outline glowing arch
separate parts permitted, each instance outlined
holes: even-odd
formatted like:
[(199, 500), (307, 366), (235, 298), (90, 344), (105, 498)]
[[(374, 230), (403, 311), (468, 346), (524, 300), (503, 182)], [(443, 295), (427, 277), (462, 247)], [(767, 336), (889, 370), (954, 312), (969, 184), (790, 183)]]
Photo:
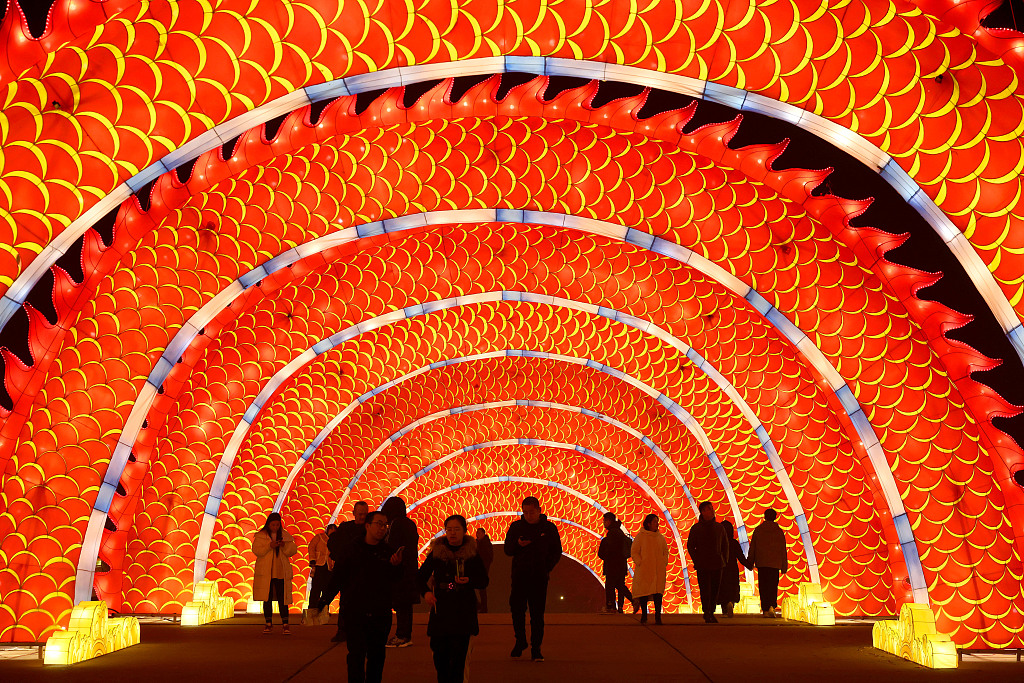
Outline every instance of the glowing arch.
[[(973, 55), (974, 42), (988, 40), (982, 37), (940, 35), (934, 21), (928, 16), (885, 15), (887, 20), (876, 26), (865, 25), (862, 36), (837, 36), (835, 41), (821, 40), (834, 17), (826, 10), (818, 17), (788, 16), (780, 6), (755, 7), (749, 27), (715, 26), (711, 14), (686, 17), (688, 34), (704, 37), (713, 36), (717, 42), (705, 50), (689, 51), (678, 36), (662, 34), (664, 27), (675, 25), (672, 5), (656, 3), (637, 16), (638, 27), (652, 28), (652, 40), (643, 42), (648, 52), (637, 54), (628, 34), (612, 39), (618, 49), (616, 60), (700, 80), (708, 77), (717, 46), (739, 45), (741, 50), (761, 46), (764, 52), (731, 63), (727, 70), (703, 85), (704, 94), (720, 100), (734, 98), (739, 107), (775, 109), (788, 117), (795, 113), (785, 105), (776, 106), (772, 100), (787, 100), (822, 114), (822, 121), (806, 118), (817, 125), (826, 120), (860, 130), (865, 139), (886, 148), (900, 164), (912, 174), (919, 189), (905, 183), (894, 163), (885, 173), (900, 180), (912, 205), (923, 207), (934, 225), (955, 226), (970, 233), (970, 239), (960, 237), (959, 231), (945, 234), (979, 287), (988, 283), (985, 266), (990, 266), (1001, 289), (1000, 295), (1019, 309), (1019, 260), (1012, 256), (1017, 246), (1012, 228), (1019, 223), (1019, 168), (1012, 167), (1015, 159), (1020, 159), (1020, 131), (1004, 133), (986, 128), (991, 120), (1020, 123), (1020, 98), (1004, 85), (1013, 73), (1003, 63), (978, 63)], [(228, 60), (211, 60), (209, 69), (237, 58), (247, 59), (249, 64), (259, 64), (258, 51), (266, 48), (267, 36), (277, 31), (278, 44), (283, 45), (289, 57), (258, 77), (247, 71), (240, 77), (243, 84), (260, 83), (260, 87), (246, 91), (252, 96), (246, 102), (220, 85), (223, 75), (180, 65), (176, 67), (147, 55), (144, 39), (125, 49), (124, 72), (116, 77), (150, 82), (136, 77), (150, 68), (160, 72), (164, 79), (151, 87), (145, 108), (130, 94), (112, 119), (111, 107), (92, 98), (94, 85), (86, 82), (83, 92), (56, 92), (58, 103), (64, 102), (65, 112), (42, 111), (59, 74), (73, 70), (104, 49), (119, 50), (116, 33), (126, 25), (136, 25), (141, 32), (149, 29), (144, 8), (133, 22), (129, 12), (101, 24), (87, 50), (57, 49), (44, 67), (14, 84), (4, 118), (6, 135), (0, 140), (6, 157), (23, 168), (22, 174), (0, 178), (12, 218), (2, 226), (10, 233), (0, 270), (12, 282), (0, 281), (1, 285), (14, 284), (14, 276), (18, 276), (22, 294), (31, 278), (30, 270), (37, 274), (49, 267), (44, 258), (35, 259), (33, 252), (52, 244), (65, 251), (75, 237), (68, 227), (92, 206), (96, 217), (103, 197), (113, 192), (130, 193), (118, 184), (141, 169), (202, 130), (215, 130), (206, 140), (228, 136), (229, 130), (215, 128), (219, 123), (234, 119), (239, 131), (249, 126), (235, 116), (242, 110), (250, 111), (271, 102), (280, 107), (286, 103), (274, 99), (289, 93), (307, 93), (304, 89), (343, 75), (330, 61), (337, 52), (310, 55), (298, 46), (312, 43), (299, 39), (301, 31), (312, 26), (311, 10), (304, 6), (292, 8), (295, 33), (280, 32), (279, 17), (257, 27), (258, 11), (250, 19), (226, 6), (215, 16), (211, 32), (240, 21), (256, 28), (250, 54), (238, 49), (233, 41), (223, 43)], [(958, 538), (967, 547), (950, 552), (950, 544), (923, 545), (922, 562), (931, 571), (942, 564), (934, 555), (947, 551), (954, 564), (971, 554), (969, 547), (988, 548), (993, 543), (1020, 542), (1018, 493), (1009, 482), (1010, 468), (1020, 465), (1019, 450), (984, 424), (978, 433), (970, 428), (968, 440), (978, 438), (977, 457), (945, 459), (937, 450), (921, 460), (920, 482), (898, 481), (915, 515), (927, 507), (947, 508), (945, 470), (956, 480), (969, 482), (970, 495), (991, 496), (995, 507), (1004, 506), (1008, 513), (984, 512), (984, 522)], [(1013, 611), (1020, 597), (984, 579), (979, 593), (966, 600), (959, 592), (944, 587), (939, 569), (933, 602), (945, 627), (955, 629), (958, 642), (1002, 645), (1020, 640), (1021, 626)], [(385, 45), (405, 55), (405, 63), (421, 64), (448, 52), (451, 58), (471, 58), (481, 54), (493, 54), (503, 65), (514, 62), (514, 55), (494, 55), (500, 51), (490, 37), (509, 27), (496, 28), (499, 22), (479, 32), (481, 44), (470, 49), (465, 36), (458, 32), (437, 32), (437, 38), (416, 42), (414, 34), (422, 33), (429, 18), (415, 19), (408, 43), (392, 40), (390, 17), (380, 25), (386, 36), (378, 42), (354, 45), (360, 55), (373, 55)], [(928, 338), (934, 352), (941, 360), (930, 361), (952, 372), (952, 385), (967, 393), (968, 409), (957, 392), (943, 406), (947, 419), (972, 421), (971, 415), (980, 416), (978, 423), (1009, 409), (994, 396), (973, 390), (968, 375), (971, 368), (985, 367), (990, 361), (967, 352), (958, 361), (938, 333)], [(525, 50), (545, 59), (540, 67), (537, 61), (522, 63), (523, 67), (542, 68), (554, 74), (559, 69), (578, 69), (579, 63), (558, 61), (565, 56), (595, 57), (590, 48), (614, 34), (613, 28), (603, 37), (601, 26), (571, 35), (540, 21), (535, 37), (514, 33)], [(15, 548), (11, 540), (3, 546), (4, 559), (19, 566), (36, 553), (61, 558), (61, 549), (74, 547), (80, 540), (77, 506), (69, 506), (67, 525), (56, 511), (60, 505), (43, 505), (37, 525), (49, 536), (26, 540), (26, 548)], [(926, 97), (930, 84), (907, 82), (908, 75), (928, 74), (937, 56), (971, 54), (953, 66), (955, 76), (985, 84), (973, 92), (961, 91), (947, 100)], [(863, 406), (861, 414), (869, 428), (887, 420), (877, 415), (890, 399), (872, 383), (859, 381), (870, 372), (861, 367), (852, 372), (840, 366), (840, 374), (852, 382), (851, 399), (855, 394)], [(885, 39), (903, 32), (915, 38), (899, 52), (885, 55), (856, 78), (831, 81), (823, 74), (856, 72), (856, 45), (888, 44)], [(809, 52), (788, 53), (786, 46), (800, 41), (789, 34), (782, 42), (762, 45), (747, 34), (761, 25), (784, 28), (791, 25), (814, 39)], [(104, 475), (97, 463), (90, 474), (82, 474), (82, 465), (71, 469), (70, 484), (53, 478), (53, 489), (69, 491), (68, 499), (84, 501), (95, 494), (77, 490), (79, 481), (99, 481)], [(18, 626), (20, 614), (7, 608), (0, 626), (4, 638), (11, 639), (15, 633), (38, 633), (51, 626), (34, 616)], [(1003, 329), (1020, 350), (1019, 323), (992, 292), (982, 288)], [(63, 612), (62, 599), (49, 598), (59, 592), (43, 587), (51, 575), (33, 576), (29, 595), (45, 596), (50, 601), (37, 613), (55, 618)], [(17, 390), (29, 398), (48, 395), (38, 389), (46, 378), (41, 371), (37, 378), (24, 368), (15, 368), (8, 362), (8, 377), (29, 378), (15, 383)], [(29, 491), (23, 484), (28, 480), (18, 474), (4, 480), (26, 496), (15, 499), (4, 497), (4, 508), (37, 510), (28, 495), (50, 496), (49, 492)], [(198, 79), (225, 93), (224, 102), (204, 96), (202, 105), (185, 95), (186, 89), (173, 90), (183, 82), (195, 85)], [(969, 138), (971, 154), (953, 154), (953, 149), (960, 142), (945, 135), (944, 123), (954, 119)], [(915, 530), (931, 541), (935, 537), (936, 516), (922, 514), (914, 520)], [(86, 543), (99, 543), (111, 518), (96, 514)], [(866, 264), (886, 250), (863, 250), (865, 239), (862, 233), (850, 241), (861, 247), (857, 262)], [(564, 39), (550, 54), (542, 54), (534, 39), (554, 35)], [(134, 375), (114, 363), (109, 385), (130, 384)], [(79, 126), (63, 148), (50, 142), (63, 137), (54, 134), (58, 125)], [(83, 100), (100, 102), (89, 120), (74, 109)], [(1, 315), (18, 307), (18, 289), (4, 299)], [(956, 317), (939, 312), (933, 328), (920, 321), (922, 329), (941, 328)], [(52, 473), (49, 456), (41, 440), (40, 472)], [(101, 494), (114, 500), (125, 479), (117, 479)], [(28, 418), (25, 404), (4, 433), (7, 440), (23, 416)], [(847, 11), (870, 14), (873, 2), (855, 3)], [(930, 315), (921, 312), (914, 297), (904, 299), (921, 321)], [(193, 17), (187, 11), (173, 20), (180, 28), (188, 26)], [(361, 75), (362, 85), (381, 83), (379, 74)], [(167, 101), (174, 102), (185, 118), (168, 115)], [(786, 62), (785, 77), (775, 73), (778, 58)], [(605, 77), (612, 78), (618, 65), (603, 65)], [(20, 452), (16, 463), (35, 465), (29, 456)], [(408, 70), (398, 74), (411, 80), (425, 76)], [(921, 438), (928, 430), (916, 427), (905, 432)], [(67, 452), (82, 447), (72, 438), (61, 443), (68, 445)], [(1020, 575), (1019, 567), (1010, 563), (1005, 575)], [(341, 34), (327, 32), (321, 48)], [(740, 84), (750, 89), (750, 94), (727, 89)], [(137, 133), (147, 120), (152, 129), (143, 136)], [(895, 117), (880, 126), (882, 110)], [(899, 476), (906, 476), (905, 464), (893, 465)], [(57, 293), (71, 295), (75, 288), (60, 286)], [(528, 15), (537, 8), (523, 6), (515, 11)], [(104, 84), (100, 96), (119, 91)], [(935, 199), (942, 211), (925, 202), (926, 195)], [(436, 54), (420, 54), (423, 45), (430, 45)], [(48, 354), (44, 336), (44, 343), (33, 337), (38, 348)], [(82, 336), (81, 353), (87, 354), (91, 348)], [(881, 76), (886, 85), (879, 92), (874, 80)], [(384, 68), (392, 65), (384, 58), (372, 62)], [(800, 54), (806, 62), (790, 63), (793, 54)], [(886, 310), (892, 321), (900, 318), (897, 310)], [(113, 422), (115, 430), (124, 425), (124, 415)], [(125, 337), (147, 351), (155, 347), (138, 344), (135, 337)], [(129, 467), (127, 479), (140, 471), (137, 467)], [(21, 254), (22, 262), (10, 267), (13, 258)], [(100, 407), (98, 412), (105, 421), (108, 409)], [(146, 148), (132, 140), (149, 139)], [(360, 88), (359, 82), (350, 80), (345, 85)], [(105, 115), (114, 125), (99, 124)], [(22, 149), (41, 151), (31, 155), (23, 154)], [(987, 466), (986, 455), (991, 455), (993, 468)], [(199, 41), (205, 46), (211, 43), (203, 35)], [(27, 426), (26, 433), (44, 433)], [(886, 431), (889, 440), (898, 429)], [(56, 402), (56, 411), (68, 403)], [(117, 501), (119, 515), (125, 503)], [(723, 259), (723, 263), (733, 263), (732, 257)], [(37, 333), (44, 325), (35, 322)], [(991, 160), (976, 164), (976, 158)], [(564, 26), (574, 26), (572, 18)], [(656, 72), (643, 71), (647, 77)]]

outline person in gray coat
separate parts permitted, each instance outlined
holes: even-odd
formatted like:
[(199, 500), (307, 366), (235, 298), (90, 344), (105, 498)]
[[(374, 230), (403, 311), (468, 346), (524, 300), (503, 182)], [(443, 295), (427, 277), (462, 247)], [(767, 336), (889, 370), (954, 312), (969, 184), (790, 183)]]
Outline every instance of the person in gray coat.
[(687, 541), (687, 548), (697, 574), (703, 616), (706, 623), (719, 623), (714, 615), (716, 607), (723, 572), (729, 557), (729, 543), (724, 529), (716, 520), (713, 504), (709, 501), (704, 501), (699, 505), (698, 510), (700, 516), (698, 522), (690, 529)]
[(773, 509), (767, 509), (764, 514), (765, 521), (755, 529), (751, 537), (748, 552), (748, 559), (757, 569), (762, 615), (767, 618), (775, 618), (774, 608), (778, 606), (778, 589), (780, 578), (788, 569), (787, 547), (784, 532), (776, 521), (778, 513)]

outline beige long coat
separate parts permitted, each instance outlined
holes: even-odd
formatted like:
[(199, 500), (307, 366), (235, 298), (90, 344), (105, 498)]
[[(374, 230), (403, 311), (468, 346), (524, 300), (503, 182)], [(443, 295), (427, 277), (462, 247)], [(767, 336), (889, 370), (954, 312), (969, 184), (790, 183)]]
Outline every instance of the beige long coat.
[(665, 592), (668, 556), (668, 546), (665, 537), (659, 532), (654, 532), (644, 529), (636, 535), (633, 541), (631, 555), (634, 562), (634, 573), (632, 585), (632, 592), (635, 597), (643, 597)]
[[(270, 547), (271, 539), (268, 533), (261, 530), (254, 535), (252, 541), (252, 551), (256, 556), (254, 576), (252, 585), (253, 601), (265, 601), (269, 599), (270, 585), (275, 557), (274, 548)], [(290, 558), (298, 552), (298, 548), (292, 536), (285, 531), (282, 531), (282, 539), (286, 544), (280, 548), (280, 556), (283, 566), (282, 578), (284, 579), (285, 604), (291, 604), (293, 570)]]

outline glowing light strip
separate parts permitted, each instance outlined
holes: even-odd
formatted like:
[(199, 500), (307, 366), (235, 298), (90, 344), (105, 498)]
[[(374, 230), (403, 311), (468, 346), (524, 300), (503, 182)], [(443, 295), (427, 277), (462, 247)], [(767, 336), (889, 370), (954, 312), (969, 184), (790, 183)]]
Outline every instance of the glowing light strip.
[[(604, 455), (578, 444), (535, 438), (510, 438), (493, 441), (485, 441), (465, 446), (460, 449), (434, 461), (409, 478), (403, 481), (388, 494), (385, 500), (399, 495), (415, 481), (437, 467), (464, 454), (502, 445), (537, 445), (579, 453), (606, 465), (620, 474), (624, 474), (636, 484), (658, 508), (672, 529), (672, 534), (676, 541), (676, 547), (683, 566), (683, 577), (688, 588), (690, 584), (690, 574), (686, 567), (686, 551), (679, 533), (679, 527), (668, 506), (636, 472)], [(334, 523), (345, 503), (347, 490), (332, 515), (330, 523)]]
[[(659, 508), (660, 513), (664, 516), (673, 533), (683, 568), (684, 579), (689, 593), (689, 576), (685, 561), (685, 548), (676, 522), (669, 509), (655, 492), (638, 475), (619, 463), (602, 454), (578, 445), (537, 439), (507, 439), (470, 445), (457, 450), (437, 460), (420, 470), (388, 494), (385, 499), (399, 495), (414, 482), (445, 462), (449, 461), (465, 453), (486, 448), (508, 445), (534, 445), (573, 451), (587, 456), (610, 467), (633, 481)], [(329, 522), (334, 524), (344, 504), (344, 498), (339, 502)]]
[[(736, 403), (758, 437), (786, 496), (801, 535), (812, 580), (818, 581), (818, 569), (812, 541), (801, 503), (776, 451), (760, 421), (727, 379), (683, 341), (649, 322), (608, 308), (547, 295), (501, 290), (427, 302), (391, 312), (348, 327), (322, 340), (292, 360), (269, 380), (244, 414), (227, 445), (217, 468), (202, 521), (195, 560), (194, 577), (204, 578), (210, 543), (224, 490), (238, 450), (262, 407), (291, 376), (312, 359), (363, 333), (409, 318), (467, 305), (508, 301), (544, 304), (599, 315), (619, 322), (661, 339), (686, 355)], [(724, 469), (708, 442), (700, 444), (715, 457), (712, 463), (716, 470)], [(626, 375), (617, 369), (609, 368), (607, 373), (622, 380)], [(656, 399), (664, 403), (660, 392)]]
[[(504, 350), (439, 361), (423, 367), (365, 393), (354, 400), (325, 426), (307, 449), (302, 453), (283, 484), (272, 511), (279, 512), (295, 480), (307, 462), (323, 442), (359, 405), (380, 393), (431, 370), (459, 363), (502, 357), (533, 357), (586, 366), (609, 374), (610, 367), (592, 360), (539, 351)], [(532, 405), (581, 413), (606, 422), (627, 431), (655, 453), (670, 470), (682, 488), (696, 515), (696, 504), (686, 483), (678, 469), (665, 452), (648, 437), (618, 420), (585, 408), (543, 401), (519, 400), (494, 402), (444, 410), (420, 419), (393, 435), (370, 455), (350, 481), (334, 514), (338, 516), (351, 491), (376, 458), (398, 438), (431, 419), (437, 419), (454, 413), (513, 405)], [(699, 423), (682, 407), (650, 386), (631, 376), (623, 373), (623, 381), (655, 398), (664, 397), (659, 402), (689, 430), (700, 444), (711, 444)], [(705, 450), (706, 455), (725, 491), (739, 539), (744, 550), (748, 548), (748, 536), (731, 483), (713, 450)]]
[[(393, 434), (368, 457), (347, 485), (333, 516), (337, 517), (355, 485), (381, 453), (388, 449), (399, 439), (421, 426), (452, 415), (506, 407), (525, 406), (545, 408), (583, 414), (608, 423), (628, 433), (649, 448), (671, 472), (676, 481), (682, 488), (696, 517), (697, 505), (685, 481), (675, 464), (664, 451), (639, 431), (611, 417), (580, 407), (546, 401), (514, 399), (510, 400), (467, 405), (442, 410), (418, 419)], [(274, 511), (279, 511), (287, 494), (290, 483), (295, 479), (291, 472), (274, 506)], [(292, 470), (295, 474), (308, 460), (317, 447), (311, 445), (303, 454)]]
[[(424, 212), (350, 227), (297, 246), (278, 255), (232, 282), (185, 323), (168, 345), (140, 392), (112, 455), (91, 515), (80, 558), (76, 582), (76, 599), (88, 599), (92, 592), (92, 579), (107, 511), (145, 417), (167, 375), (201, 329), (248, 288), (270, 274), (310, 255), (366, 237), (430, 225), (460, 223), (509, 221), (569, 228), (626, 242), (678, 260), (715, 280), (752, 304), (765, 320), (785, 336), (832, 387), (851, 420), (875, 472), (874, 476), (888, 504), (906, 563), (915, 601), (928, 602), (926, 584), (911, 526), (880, 442), (853, 393), (834, 367), (804, 332), (757, 292), (720, 266), (682, 246), (637, 230), (602, 221), (558, 213), (500, 209), (474, 209)], [(722, 376), (695, 351), (687, 346), (685, 354), (717, 382)], [(762, 440), (762, 447), (771, 446), (770, 460), (778, 475), (788, 477), (770, 440)], [(246, 430), (240, 423), (228, 445), (221, 463), (233, 447), (237, 451)], [(794, 512), (807, 550), (811, 541), (801, 507), (799, 515)], [(759, 422), (733, 387), (729, 397), (742, 402), (737, 404), (747, 417)], [(221, 494), (228, 478), (225, 471), (222, 482), (215, 479), (211, 497), (216, 490)], [(791, 482), (786, 495), (797, 497)], [(759, 439), (767, 439), (767, 432), (757, 433)], [(817, 564), (811, 563), (813, 577), (817, 573)], [(212, 538), (212, 525), (207, 534)]]
[(976, 249), (937, 205), (889, 154), (843, 125), (796, 106), (755, 93), (714, 82), (640, 68), (590, 60), (521, 56), (499, 56), (433, 64), (399, 67), (339, 79), (294, 91), (220, 124), (168, 154), (117, 187), (67, 227), (43, 249), (0, 299), (0, 327), (1, 331), (46, 271), (97, 221), (157, 177), (206, 152), (226, 144), (245, 131), (314, 102), (444, 78), (517, 72), (551, 76), (566, 76), (639, 85), (719, 103), (740, 111), (751, 111), (794, 124), (846, 152), (879, 174), (937, 233), (977, 289), (1019, 356), (1024, 362), (1024, 326)]

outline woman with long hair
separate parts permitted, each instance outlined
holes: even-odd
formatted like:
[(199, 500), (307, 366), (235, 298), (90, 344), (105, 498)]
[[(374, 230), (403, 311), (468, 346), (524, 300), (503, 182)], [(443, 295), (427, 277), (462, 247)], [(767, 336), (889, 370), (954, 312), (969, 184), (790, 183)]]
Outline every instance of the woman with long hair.
[(256, 557), (253, 584), (253, 600), (262, 601), (265, 620), (264, 634), (272, 633), (272, 617), (273, 601), (277, 601), (285, 635), (290, 635), (288, 607), (291, 601), (293, 569), (289, 558), (297, 553), (298, 549), (293, 537), (284, 530), (280, 513), (274, 512), (268, 515), (265, 525), (252, 537), (252, 551)]
[(650, 513), (644, 519), (643, 526), (634, 539), (631, 551), (631, 556), (634, 562), (633, 592), (634, 600), (640, 604), (642, 609), (640, 623), (646, 623), (648, 614), (647, 609), (648, 602), (653, 600), (655, 612), (655, 624), (661, 625), (662, 596), (666, 586), (668, 547), (666, 539), (659, 531), (659, 516)]
[(427, 632), (439, 683), (463, 683), (471, 637), (479, 634), (476, 589), (486, 588), (489, 581), (483, 561), (478, 553), (475, 539), (467, 533), (467, 519), (460, 515), (452, 515), (445, 520), (444, 535), (434, 540), (418, 573), (421, 591), (430, 610)]

